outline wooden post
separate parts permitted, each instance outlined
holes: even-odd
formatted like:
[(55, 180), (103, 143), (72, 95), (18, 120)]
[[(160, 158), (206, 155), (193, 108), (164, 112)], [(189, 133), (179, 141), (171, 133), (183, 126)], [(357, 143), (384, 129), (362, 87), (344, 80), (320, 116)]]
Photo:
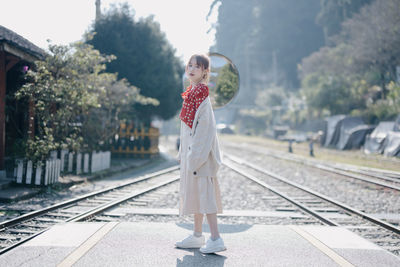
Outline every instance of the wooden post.
[(5, 98), (6, 94), (6, 56), (4, 51), (0, 51), (0, 176), (3, 174), (1, 173), (5, 171), (5, 106), (6, 102)]
[(26, 184), (31, 184), (32, 182), (32, 172), (33, 166), (32, 161), (28, 161), (27, 164), (26, 179)]

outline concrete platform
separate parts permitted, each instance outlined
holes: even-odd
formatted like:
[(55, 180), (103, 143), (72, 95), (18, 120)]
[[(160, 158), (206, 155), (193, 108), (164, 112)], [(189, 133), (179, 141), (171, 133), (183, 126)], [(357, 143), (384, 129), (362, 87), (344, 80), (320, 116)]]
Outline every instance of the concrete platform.
[[(183, 238), (192, 232), (192, 224), (154, 223), (126, 223), (110, 222), (108, 223), (68, 223), (55, 226), (46, 232), (32, 240), (0, 257), (0, 266), (80, 266), (84, 267), (93, 266), (275, 266), (325, 266), (400, 266), (400, 258), (395, 256), (360, 237), (344, 228), (319, 226), (278, 226), (256, 225), (220, 225), (220, 231), (227, 247), (226, 251), (216, 254), (201, 254), (198, 249), (178, 249), (174, 247), (175, 241)], [(205, 224), (204, 229), (207, 238), (209, 235), (208, 230)]]

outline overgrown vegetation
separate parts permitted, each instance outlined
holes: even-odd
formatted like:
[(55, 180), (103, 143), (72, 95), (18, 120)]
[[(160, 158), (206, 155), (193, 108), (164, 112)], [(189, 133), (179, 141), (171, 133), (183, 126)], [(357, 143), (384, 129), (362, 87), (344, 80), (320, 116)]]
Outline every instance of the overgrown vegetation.
[(110, 148), (111, 144), (121, 122), (132, 121), (147, 128), (154, 117), (165, 119), (172, 117), (179, 108), (181, 85), (180, 77), (183, 72), (182, 64), (175, 56), (175, 51), (166, 39), (158, 24), (150, 17), (134, 21), (134, 12), (127, 3), (120, 6), (114, 6), (98, 19), (82, 42), (77, 42), (70, 45), (49, 45), (49, 52), (45, 60), (36, 62), (35, 68), (26, 74), (26, 84), (16, 92), (15, 97), (21, 101), (32, 101), (34, 106), (35, 132), (34, 138), (26, 138), (17, 144), (19, 157), (24, 155), (35, 161), (47, 159), (51, 150), (64, 149), (75, 151), (90, 151)]
[[(236, 104), (243, 105), (247, 109), (246, 114), (263, 114), (267, 127), (277, 123), (293, 125), (308, 120), (320, 119), (326, 116), (338, 114), (358, 115), (364, 117), (367, 123), (374, 124), (381, 120), (391, 120), (400, 113), (398, 105), (399, 98), (398, 93), (399, 80), (396, 76), (400, 63), (400, 0), (312, 0), (289, 1), (269, 0), (265, 1), (215, 0), (210, 9), (210, 14), (218, 7), (218, 22), (214, 27), (216, 34), (216, 43), (213, 49), (230, 57), (238, 67), (241, 77), (241, 90)], [(277, 113), (280, 119), (274, 119)]]
[(309, 108), (320, 113), (325, 110), (331, 115), (340, 114), (350, 114), (363, 116), (370, 123), (376, 123), (381, 120), (391, 120), (400, 113), (399, 103), (398, 83), (396, 86), (396, 67), (400, 65), (400, 0), (377, 0), (365, 6), (350, 19), (344, 21), (340, 34), (331, 38), (333, 45), (323, 47), (318, 51), (303, 59), (299, 71), (302, 82), (302, 92), (306, 97)]
[(140, 95), (138, 88), (131, 85), (125, 80), (117, 80), (117, 75), (105, 72), (105, 63), (113, 60), (115, 56), (104, 56), (90, 45), (80, 42), (69, 45), (49, 45), (49, 53), (44, 61), (36, 61), (36, 70), (31, 70), (26, 74), (27, 83), (16, 92), (16, 98), (20, 99), (24, 98), (33, 101), (36, 125), (34, 138), (26, 140), (26, 156), (34, 161), (43, 160), (48, 156), (50, 151), (60, 149), (68, 149), (74, 151), (87, 151), (109, 148), (112, 138), (116, 131), (120, 121), (122, 112), (128, 112), (135, 115), (134, 104), (149, 105), (159, 105), (157, 100)]
[(175, 50), (169, 43), (166, 38), (164, 33), (160, 31), (160, 25), (150, 17), (135, 20), (133, 11), (127, 3), (120, 6), (114, 6), (104, 14), (101, 17), (93, 26), (92, 34), (94, 38), (86, 41), (102, 53), (116, 56), (116, 60), (106, 62), (107, 70), (114, 73), (118, 73), (118, 77), (126, 79), (130, 83), (140, 88), (143, 95), (157, 99), (160, 102), (158, 106), (135, 105), (137, 118), (143, 123), (149, 126), (152, 119), (156, 117), (166, 120), (174, 116), (180, 107), (182, 86), (181, 78), (183, 73), (183, 64), (175, 55)]

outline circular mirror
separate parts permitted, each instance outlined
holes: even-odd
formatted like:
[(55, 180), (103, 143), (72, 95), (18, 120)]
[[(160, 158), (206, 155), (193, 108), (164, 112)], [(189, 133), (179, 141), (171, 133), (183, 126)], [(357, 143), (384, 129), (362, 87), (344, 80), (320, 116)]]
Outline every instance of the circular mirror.
[[(239, 73), (236, 67), (230, 59), (225, 56), (221, 54), (212, 52), (208, 54), (210, 61), (211, 66), (210, 75), (210, 80), (208, 84), (209, 90), (209, 94), (212, 105), (214, 110), (225, 106), (237, 95), (239, 88)], [(191, 83), (184, 72), (183, 79), (184, 92)]]

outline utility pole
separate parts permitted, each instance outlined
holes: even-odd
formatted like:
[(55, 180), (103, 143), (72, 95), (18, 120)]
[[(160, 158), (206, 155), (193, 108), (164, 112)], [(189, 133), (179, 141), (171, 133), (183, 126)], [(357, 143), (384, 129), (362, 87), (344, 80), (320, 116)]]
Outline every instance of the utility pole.
[(272, 55), (272, 60), (273, 76), (273, 82), (276, 87), (278, 84), (278, 76), (277, 59), (276, 52), (277, 51), (273, 50)]
[[(245, 45), (245, 69), (246, 67), (245, 74), (245, 95), (251, 95), (252, 93), (250, 88), (251, 86), (251, 79), (250, 60), (249, 47), (249, 43), (248, 41)], [(251, 104), (250, 98), (248, 96), (247, 98), (247, 102), (245, 99), (244, 103), (247, 104)]]
[(95, 20), (98, 21), (100, 19), (101, 15), (101, 7), (100, 9), (101, 5), (101, 1), (100, 0), (96, 0), (95, 4), (96, 6), (96, 15)]
[(0, 179), (6, 178), (5, 165), (5, 125), (6, 127), (5, 118), (6, 93), (7, 82), (6, 84), (6, 81), (7, 73), (6, 60), (6, 56), (5, 51), (1, 51), (1, 47), (0, 49)]

